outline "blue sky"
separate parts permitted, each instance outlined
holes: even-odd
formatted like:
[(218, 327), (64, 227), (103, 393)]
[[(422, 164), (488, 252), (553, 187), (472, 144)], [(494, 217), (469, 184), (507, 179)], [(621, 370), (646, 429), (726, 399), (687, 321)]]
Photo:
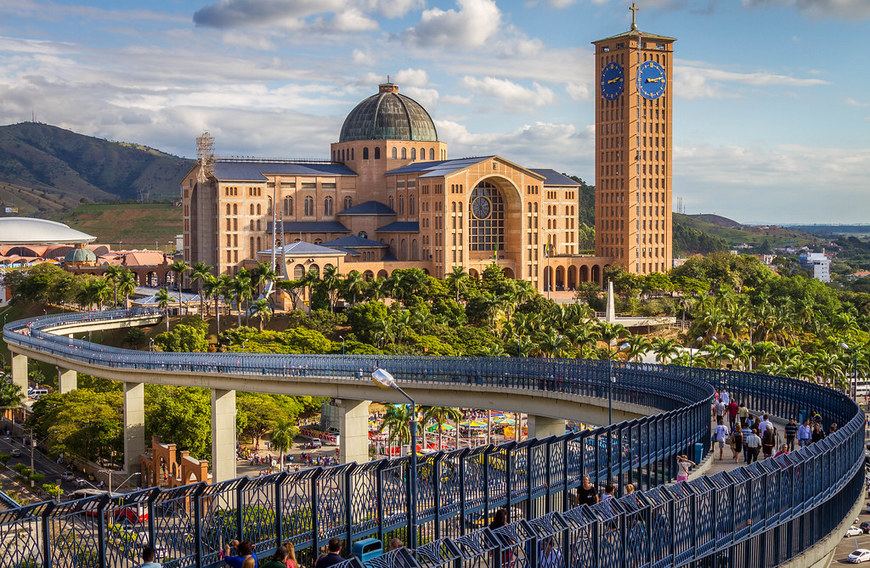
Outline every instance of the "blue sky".
[[(217, 155), (326, 159), (346, 114), (390, 75), (403, 91), (429, 110), (452, 158), (493, 153), (529, 167), (551, 167), (593, 183), (595, 81), (591, 41), (628, 30), (632, 18), (625, 0), (169, 0), (94, 2), (17, 0), (0, 3), (0, 125), (36, 119), (95, 137), (141, 143), (176, 155), (195, 156), (195, 138), (206, 128), (215, 138)], [(742, 222), (870, 222), (870, 77), (866, 36), (870, 22), (870, 0), (639, 0), (638, 27), (643, 31), (675, 37), (674, 102), (674, 193), (688, 213), (718, 213)]]

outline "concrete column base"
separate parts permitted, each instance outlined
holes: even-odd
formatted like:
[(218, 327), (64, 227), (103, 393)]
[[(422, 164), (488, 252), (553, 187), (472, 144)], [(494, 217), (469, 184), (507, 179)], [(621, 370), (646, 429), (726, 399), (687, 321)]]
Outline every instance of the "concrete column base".
[(138, 471), (140, 466), (140, 456), (145, 452), (144, 397), (145, 387), (144, 383), (124, 383), (124, 457), (123, 468), (128, 474)]
[(226, 481), (237, 477), (236, 468), (236, 390), (211, 389), (211, 405), (212, 415), (211, 419), (212, 435), (212, 482)]
[(58, 391), (62, 394), (77, 389), (77, 371), (65, 369), (58, 367)]
[(12, 354), (11, 357), (11, 366), (12, 380), (13, 384), (19, 386), (22, 394), (26, 396), (29, 384), (28, 371), (28, 357), (24, 355)]
[(566, 430), (566, 420), (533, 415), (528, 415), (528, 437), (542, 439), (553, 435), (557, 436), (565, 434)]
[(370, 401), (366, 400), (355, 400), (341, 399), (339, 406), (341, 410), (339, 414), (339, 422), (340, 438), (339, 442), (340, 458), (343, 463), (355, 462), (360, 463), (370, 461), (369, 452), (368, 424)]

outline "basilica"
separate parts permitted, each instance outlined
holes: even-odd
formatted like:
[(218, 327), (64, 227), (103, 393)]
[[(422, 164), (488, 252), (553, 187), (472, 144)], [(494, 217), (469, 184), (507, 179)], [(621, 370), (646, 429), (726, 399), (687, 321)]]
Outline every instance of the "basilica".
[(460, 266), (474, 277), (495, 262), (509, 277), (530, 281), (539, 291), (569, 292), (582, 282), (601, 283), (602, 270), (612, 259), (579, 254), (577, 221), (579, 202), (578, 183), (551, 169), (528, 168), (494, 155), (449, 159), (447, 144), (439, 139), (432, 118), (419, 103), (400, 93), (396, 83), (379, 84), (378, 92), (362, 101), (346, 117), (337, 142), (331, 145), (331, 160), (322, 162), (244, 159), (215, 159), (211, 152), (213, 142), (206, 134), (198, 140), (199, 161), (182, 182), (185, 260), (216, 266), (218, 274), (235, 273), (239, 268), (272, 258), (272, 227), (277, 226), (276, 268), (288, 278), (298, 279), (312, 268), (320, 274), (327, 265), (335, 266), (342, 275), (355, 270), (368, 279), (384, 277), (398, 269), (417, 268), (440, 278)]

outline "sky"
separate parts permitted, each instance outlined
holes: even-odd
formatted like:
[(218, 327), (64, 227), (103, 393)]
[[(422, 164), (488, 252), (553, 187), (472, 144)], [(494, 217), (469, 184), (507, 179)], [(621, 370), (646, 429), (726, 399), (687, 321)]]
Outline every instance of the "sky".
[[(625, 0), (142, 0), (76, 1), (0, 0), (0, 126), (35, 120), (99, 138), (143, 144), (179, 156), (196, 157), (195, 138), (207, 129), (214, 136), (217, 156), (329, 159), (329, 143), (337, 141), (344, 117), (388, 77), (428, 110), (452, 158), (496, 154), (527, 167), (556, 169), (594, 183), (594, 97), (598, 96), (591, 42), (629, 30), (632, 15)], [(746, 223), (870, 223), (870, 69), (866, 36), (870, 25), (870, 0), (637, 0), (639, 30), (675, 38), (673, 138), (673, 195), (686, 213), (715, 213)]]

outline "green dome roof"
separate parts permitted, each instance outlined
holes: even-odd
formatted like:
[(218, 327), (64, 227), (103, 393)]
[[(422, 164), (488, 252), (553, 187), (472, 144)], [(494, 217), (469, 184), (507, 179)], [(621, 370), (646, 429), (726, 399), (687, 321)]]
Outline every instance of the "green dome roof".
[(96, 262), (96, 255), (91, 251), (85, 248), (74, 248), (67, 253), (64, 258), (65, 262)]
[(342, 127), (339, 142), (345, 142), (359, 140), (378, 140), (437, 141), (437, 133), (434, 123), (426, 110), (414, 100), (398, 93), (398, 86), (392, 83), (387, 83), (379, 85), (379, 93), (364, 100), (355, 107), (347, 116)]

